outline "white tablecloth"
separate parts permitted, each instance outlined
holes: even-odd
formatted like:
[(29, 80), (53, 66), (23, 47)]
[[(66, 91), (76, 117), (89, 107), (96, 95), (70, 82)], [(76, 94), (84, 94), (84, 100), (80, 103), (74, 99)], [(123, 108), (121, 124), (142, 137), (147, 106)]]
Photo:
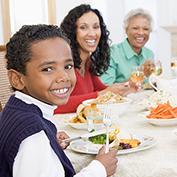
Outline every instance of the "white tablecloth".
[[(119, 161), (117, 170), (114, 176), (119, 177), (177, 177), (177, 136), (173, 132), (174, 129), (177, 128), (176, 126), (160, 127), (162, 126), (155, 126), (148, 123), (146, 121), (140, 114), (140, 110), (137, 110), (137, 106), (136, 104), (138, 101), (143, 99), (143, 97), (148, 95), (143, 93), (144, 94), (139, 94), (133, 97), (134, 101), (129, 107), (124, 115), (120, 116), (116, 121), (120, 128), (121, 129), (126, 129), (138, 135), (148, 135), (154, 137), (157, 141), (156, 145), (150, 149), (143, 151), (138, 152), (124, 155), (119, 155), (118, 158)], [(90, 161), (94, 159), (95, 156), (93, 155), (82, 154), (74, 152), (69, 148), (65, 151), (74, 166), (76, 171), (78, 171), (87, 165)], [(70, 136), (78, 135), (82, 133), (87, 133), (83, 130), (77, 130), (65, 124), (64, 123), (63, 118), (70, 118), (72, 114), (66, 114), (64, 115), (55, 115), (53, 120), (59, 130), (65, 130)], [(151, 91), (146, 93), (151, 94)]]

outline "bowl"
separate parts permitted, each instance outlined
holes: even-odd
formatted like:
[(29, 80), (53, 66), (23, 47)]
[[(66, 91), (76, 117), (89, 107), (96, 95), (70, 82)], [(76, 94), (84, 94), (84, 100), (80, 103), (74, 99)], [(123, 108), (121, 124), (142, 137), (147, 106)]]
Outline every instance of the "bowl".
[[(114, 117), (118, 117), (126, 112), (127, 109), (132, 101), (132, 100), (128, 98), (124, 98), (124, 101), (123, 102), (113, 103), (108, 103), (108, 106), (109, 105), (111, 109), (111, 113)], [(97, 109), (98, 107), (103, 113), (105, 109), (107, 105), (107, 104), (102, 103), (104, 104), (95, 104), (97, 105)], [(88, 99), (90, 100), (86, 100), (81, 103), (86, 106), (87, 106), (91, 104), (94, 100), (95, 99)]]

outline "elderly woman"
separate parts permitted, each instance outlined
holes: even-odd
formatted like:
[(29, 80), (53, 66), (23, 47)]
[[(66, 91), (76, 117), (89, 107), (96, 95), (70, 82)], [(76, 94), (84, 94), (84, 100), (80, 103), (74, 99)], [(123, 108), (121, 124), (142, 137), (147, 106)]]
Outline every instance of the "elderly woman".
[(111, 46), (110, 63), (109, 69), (106, 72), (106, 73), (101, 76), (102, 81), (106, 84), (110, 84), (120, 82), (124, 82), (128, 81), (133, 70), (136, 66), (144, 65), (145, 75), (148, 76), (150, 71), (149, 70), (151, 65), (153, 65), (152, 59), (154, 58), (153, 52), (149, 49), (145, 47), (144, 46), (148, 40), (149, 38), (150, 33), (152, 30), (152, 18), (149, 13), (142, 9), (134, 9), (136, 10), (131, 10), (126, 16), (124, 20), (124, 28), (127, 35), (127, 38), (121, 43)]

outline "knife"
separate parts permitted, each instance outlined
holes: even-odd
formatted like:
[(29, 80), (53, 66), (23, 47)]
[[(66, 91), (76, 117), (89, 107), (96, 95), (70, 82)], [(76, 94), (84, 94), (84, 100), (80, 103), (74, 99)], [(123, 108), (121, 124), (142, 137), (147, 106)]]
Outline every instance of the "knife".
[[(68, 138), (62, 141), (62, 142), (67, 143), (71, 143), (69, 142), (77, 140), (82, 139), (86, 140), (90, 137), (97, 136), (97, 135), (106, 134), (106, 129), (101, 129), (103, 130), (100, 130), (89, 133), (79, 136)], [(116, 130), (112, 128), (113, 129), (109, 129), (109, 132)]]

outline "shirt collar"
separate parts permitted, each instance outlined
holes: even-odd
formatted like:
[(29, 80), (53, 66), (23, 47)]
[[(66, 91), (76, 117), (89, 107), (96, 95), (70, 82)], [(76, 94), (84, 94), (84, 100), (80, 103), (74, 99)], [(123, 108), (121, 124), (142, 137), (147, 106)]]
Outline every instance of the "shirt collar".
[(15, 97), (19, 99), (28, 104), (33, 104), (39, 107), (42, 112), (44, 118), (45, 118), (51, 121), (51, 119), (53, 116), (54, 110), (58, 107), (56, 106), (50, 105), (40, 101), (34, 98), (19, 91), (15, 91)]
[(123, 43), (123, 47), (125, 54), (128, 59), (130, 59), (134, 56), (137, 56), (138, 57), (142, 55), (143, 57), (144, 59), (145, 57), (145, 52), (143, 47), (139, 55), (135, 52), (134, 51), (130, 45), (128, 41), (128, 38), (126, 38)]

